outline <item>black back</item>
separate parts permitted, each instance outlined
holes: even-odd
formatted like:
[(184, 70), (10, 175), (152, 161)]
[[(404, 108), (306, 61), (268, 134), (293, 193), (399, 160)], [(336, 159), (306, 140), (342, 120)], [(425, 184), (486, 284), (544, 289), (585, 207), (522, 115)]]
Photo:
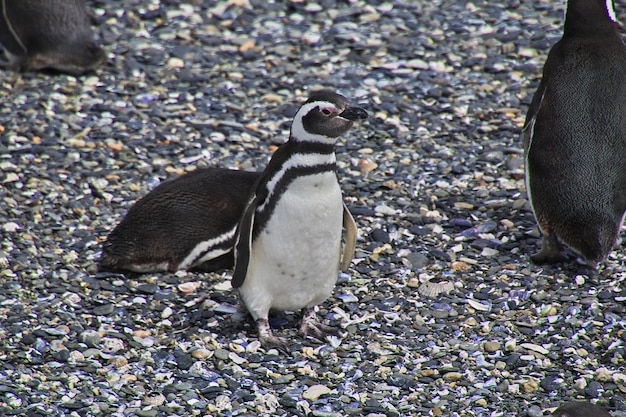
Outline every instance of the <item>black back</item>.
[[(100, 262), (103, 267), (115, 269), (127, 269), (129, 264), (138, 264), (170, 262), (170, 270), (176, 270), (179, 264), (197, 244), (225, 233), (236, 226), (243, 212), (246, 202), (254, 184), (259, 177), (260, 173), (216, 168), (208, 168), (196, 170), (169, 181), (162, 183), (132, 206), (125, 217), (109, 235), (104, 243)], [(224, 242), (225, 247), (233, 248), (234, 238), (230, 241)]]
[(104, 61), (106, 57), (104, 52), (95, 42), (91, 23), (92, 19), (83, 0), (0, 0), (0, 43), (13, 54), (21, 57), (20, 65), (22, 70), (34, 70), (49, 68), (74, 74), (80, 74), (95, 67)]
[(581, 252), (589, 259), (598, 260), (612, 248), (617, 232), (616, 226), (626, 209), (626, 51), (616, 24), (610, 20), (604, 0), (569, 0), (564, 33), (561, 40), (554, 45), (545, 64), (541, 82), (534, 96), (526, 118), (525, 147), (529, 173), (527, 180), (532, 190), (533, 207), (539, 223), (548, 224), (563, 241)]
[(606, 410), (599, 406), (588, 402), (584, 402), (569, 402), (562, 405), (552, 413), (553, 417), (612, 417)]

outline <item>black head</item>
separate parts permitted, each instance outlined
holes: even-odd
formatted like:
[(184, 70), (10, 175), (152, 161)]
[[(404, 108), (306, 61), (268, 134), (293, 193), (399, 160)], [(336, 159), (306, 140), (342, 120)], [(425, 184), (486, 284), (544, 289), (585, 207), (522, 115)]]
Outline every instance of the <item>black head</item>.
[(343, 96), (328, 90), (321, 90), (311, 94), (309, 98), (301, 107), (296, 114), (294, 118), (291, 130), (291, 138), (297, 141), (324, 142), (333, 142), (338, 137), (349, 130), (355, 120), (364, 119), (368, 117), (367, 113), (363, 108), (349, 106), (348, 100)]
[(569, 0), (568, 3), (564, 27), (564, 34), (568, 35), (587, 34), (596, 36), (617, 31), (617, 21), (614, 7), (613, 0)]

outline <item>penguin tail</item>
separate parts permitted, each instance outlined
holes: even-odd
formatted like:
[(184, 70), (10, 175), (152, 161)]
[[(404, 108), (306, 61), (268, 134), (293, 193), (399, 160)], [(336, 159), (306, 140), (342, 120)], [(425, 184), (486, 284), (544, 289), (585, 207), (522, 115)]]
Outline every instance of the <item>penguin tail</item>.
[(619, 231), (619, 227), (612, 218), (605, 216), (597, 216), (593, 222), (586, 222), (583, 224), (578, 224), (568, 228), (570, 232), (568, 234), (570, 239), (562, 239), (588, 262), (592, 264), (596, 264), (603, 261), (611, 251), (617, 239)]

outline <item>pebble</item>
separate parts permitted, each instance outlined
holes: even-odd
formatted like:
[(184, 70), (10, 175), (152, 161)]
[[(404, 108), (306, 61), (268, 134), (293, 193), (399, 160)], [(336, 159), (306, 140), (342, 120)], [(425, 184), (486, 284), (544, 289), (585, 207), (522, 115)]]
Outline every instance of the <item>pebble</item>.
[(324, 385), (316, 384), (306, 389), (302, 394), (302, 398), (307, 400), (314, 401), (318, 399), (322, 396), (331, 393), (331, 389)]
[(81, 334), (81, 338), (82, 340), (87, 346), (92, 347), (99, 347), (100, 344), (102, 340), (102, 338), (98, 332), (94, 330), (86, 330)]
[(158, 406), (162, 405), (165, 401), (166, 399), (164, 395), (159, 393), (154, 395), (145, 397), (142, 402), (145, 405)]
[(451, 381), (456, 381), (460, 380), (463, 376), (461, 373), (457, 372), (448, 372), (443, 375), (443, 379), (446, 381), (450, 382)]
[(592, 398), (596, 398), (600, 397), (601, 393), (602, 393), (603, 389), (602, 385), (599, 382), (595, 381), (590, 381), (586, 386), (584, 389), (584, 393), (589, 397)]
[(212, 354), (210, 350), (202, 348), (199, 348), (194, 350), (191, 354), (192, 358), (203, 360), (209, 358)]
[(531, 405), (528, 409), (526, 413), (527, 416), (530, 417), (541, 417), (544, 415), (542, 410), (539, 406), (535, 405)]
[(488, 341), (483, 344), (483, 348), (485, 352), (492, 353), (497, 351), (500, 350), (501, 346), (500, 342), (496, 341)]
[(547, 355), (550, 351), (541, 346), (536, 344), (530, 343), (523, 343), (519, 345), (519, 346), (530, 351), (539, 353), (543, 355)]

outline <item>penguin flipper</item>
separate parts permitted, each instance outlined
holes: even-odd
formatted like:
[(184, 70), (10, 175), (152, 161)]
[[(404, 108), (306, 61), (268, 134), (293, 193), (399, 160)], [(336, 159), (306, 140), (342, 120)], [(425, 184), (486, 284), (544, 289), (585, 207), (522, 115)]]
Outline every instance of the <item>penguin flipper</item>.
[(15, 55), (24, 55), (28, 52), (26, 47), (15, 30), (9, 18), (7, 10), (7, 4), (6, 0), (0, 0), (0, 43), (10, 52)]
[(341, 254), (341, 271), (345, 272), (347, 271), (354, 256), (356, 246), (357, 228), (354, 219), (346, 205), (343, 202), (343, 225), (346, 231), (345, 236), (345, 240)]
[(247, 274), (252, 244), (252, 238), (258, 197), (254, 193), (245, 209), (238, 226), (236, 239), (234, 247), (234, 269), (231, 284), (233, 288), (238, 288), (242, 286)]
[(522, 140), (525, 153), (529, 151), (532, 140), (533, 132), (536, 119), (538, 113), (540, 108), (543, 101), (545, 90), (545, 84), (543, 78), (538, 88), (534, 95), (528, 110), (523, 128), (522, 129)]

